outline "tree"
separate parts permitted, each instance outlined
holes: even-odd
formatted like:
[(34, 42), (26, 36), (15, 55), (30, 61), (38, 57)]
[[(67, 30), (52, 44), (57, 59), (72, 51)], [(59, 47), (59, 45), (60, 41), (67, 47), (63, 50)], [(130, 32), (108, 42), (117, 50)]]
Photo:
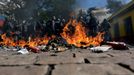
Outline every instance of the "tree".
[(0, 3), (0, 13), (3, 14), (12, 14), (12, 11), (17, 10), (15, 9), (23, 8), (25, 4), (23, 0), (1, 0)]
[(38, 16), (37, 18), (39, 10), (41, 9), (44, 4), (45, 6), (44, 1), (47, 1), (45, 0), (1, 0), (0, 3), (0, 14), (3, 14), (7, 16), (7, 17), (11, 16), (15, 18), (21, 23), (23, 22), (21, 21), (27, 20), (32, 17), (36, 18), (37, 20)]
[(65, 0), (67, 1), (63, 0), (1, 0), (0, 3), (0, 13), (3, 13), (7, 15), (14, 15), (14, 16), (20, 23), (24, 21), (25, 20), (27, 20), (32, 17), (37, 20), (41, 18), (45, 19), (49, 19), (53, 16), (59, 17), (64, 16), (67, 18), (70, 14), (72, 11), (73, 13), (73, 5), (75, 4), (75, 0)]
[(73, 5), (75, 4), (75, 0), (65, 0), (67, 1), (63, 0), (45, 0), (44, 4), (43, 9), (45, 9), (44, 13), (45, 11), (44, 15), (45, 14), (49, 17), (55, 16), (58, 17), (65, 16), (67, 18), (70, 14), (71, 13), (73, 12)]
[(107, 0), (107, 6), (105, 7), (109, 8), (111, 13), (114, 13), (115, 12), (123, 6), (123, 4), (121, 0)]

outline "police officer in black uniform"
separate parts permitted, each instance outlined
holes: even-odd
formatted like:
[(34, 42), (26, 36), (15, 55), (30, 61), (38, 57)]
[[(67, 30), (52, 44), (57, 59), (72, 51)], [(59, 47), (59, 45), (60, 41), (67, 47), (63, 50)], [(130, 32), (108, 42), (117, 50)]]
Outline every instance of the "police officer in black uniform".
[(102, 23), (101, 22), (101, 27), (100, 28), (101, 32), (105, 32), (104, 37), (105, 42), (106, 41), (110, 41), (111, 40), (111, 36), (109, 30), (111, 27), (110, 23), (106, 20), (108, 19), (104, 19)]
[(98, 31), (99, 22), (93, 13), (91, 11), (90, 16), (90, 20), (88, 24), (88, 25), (90, 32), (88, 32), (92, 35), (90, 36), (96, 36), (96, 35)]
[(46, 22), (46, 28), (45, 26), (47, 36), (51, 36), (54, 35), (55, 27), (55, 22), (56, 18), (57, 17), (53, 16), (54, 17)]

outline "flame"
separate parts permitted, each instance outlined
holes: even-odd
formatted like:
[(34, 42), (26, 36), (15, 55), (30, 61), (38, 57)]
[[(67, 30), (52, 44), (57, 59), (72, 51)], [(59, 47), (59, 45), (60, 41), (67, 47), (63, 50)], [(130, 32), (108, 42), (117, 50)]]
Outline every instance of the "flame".
[[(88, 37), (86, 34), (85, 27), (84, 28), (81, 22), (77, 22), (76, 20), (70, 20), (65, 26), (63, 30), (63, 33), (61, 33), (61, 36), (66, 40), (68, 44), (70, 44), (74, 45), (78, 47), (86, 47), (91, 45), (96, 46), (100, 45), (100, 44), (103, 40), (103, 36), (102, 38), (103, 33), (97, 33), (99, 34), (95, 37), (90, 37), (92, 36)], [(70, 30), (69, 26), (72, 27), (72, 30)]]
[(1, 40), (0, 45), (9, 46), (18, 46), (23, 47), (27, 45), (33, 47), (35, 47), (39, 45), (46, 45), (49, 41), (50, 40), (54, 38), (54, 36), (52, 37), (48, 37), (46, 36), (42, 38), (38, 38), (30, 39), (29, 41), (21, 40), (15, 42), (13, 38), (11, 37), (7, 37), (6, 34), (2, 34), (4, 35), (1, 35), (2, 42)]
[[(78, 47), (87, 47), (91, 45), (95, 46), (99, 46), (100, 44), (103, 40), (103, 33), (97, 33), (99, 34), (95, 37), (89, 36), (86, 35), (86, 29), (82, 24), (81, 22), (77, 22), (76, 20), (70, 20), (65, 26), (63, 29), (63, 32), (61, 34), (62, 38), (64, 38), (68, 44), (74, 45)], [(35, 47), (39, 45), (44, 45), (48, 44), (49, 40), (51, 40), (55, 38), (55, 36), (54, 35), (50, 37), (46, 36), (42, 37), (43, 38), (39, 37), (33, 38), (31, 39), (30, 37), (28, 41), (22, 40), (14, 41), (14, 38), (12, 37), (7, 37), (6, 34), (2, 34), (1, 37), (2, 41), (0, 41), (0, 45), (9, 46), (16, 46), (25, 47), (27, 45), (31, 47)], [(11, 34), (14, 34), (12, 31)]]

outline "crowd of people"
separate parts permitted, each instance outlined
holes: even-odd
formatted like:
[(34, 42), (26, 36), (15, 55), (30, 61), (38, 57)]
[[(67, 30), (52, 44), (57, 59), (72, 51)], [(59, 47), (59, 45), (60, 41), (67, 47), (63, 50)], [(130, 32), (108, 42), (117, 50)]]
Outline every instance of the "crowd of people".
[[(23, 21), (23, 23), (19, 24), (18, 23), (15, 19), (11, 17), (4, 20), (5, 21), (4, 25), (0, 27), (0, 29), (1, 33), (0, 34), (4, 33), (8, 34), (7, 35), (7, 36), (11, 36), (14, 37), (15, 41), (21, 39), (29, 40), (27, 39), (30, 37), (43, 37), (45, 35), (50, 36), (54, 35), (56, 36), (60, 36), (60, 33), (64, 32), (63, 31), (63, 29), (65, 25), (68, 21), (63, 18), (56, 18), (54, 15), (52, 18), (47, 21), (41, 19), (37, 21), (34, 21), (33, 18), (28, 19), (30, 20)], [(78, 21), (82, 22), (83, 24), (87, 29), (88, 30), (87, 35), (90, 36), (94, 36), (99, 32), (105, 32), (105, 36), (106, 40), (110, 40), (109, 34), (110, 24), (106, 19), (101, 23), (99, 23), (99, 22), (93, 13), (91, 13), (86, 17), (81, 16), (77, 18), (77, 20)], [(74, 18), (72, 19), (76, 19), (76, 18)]]

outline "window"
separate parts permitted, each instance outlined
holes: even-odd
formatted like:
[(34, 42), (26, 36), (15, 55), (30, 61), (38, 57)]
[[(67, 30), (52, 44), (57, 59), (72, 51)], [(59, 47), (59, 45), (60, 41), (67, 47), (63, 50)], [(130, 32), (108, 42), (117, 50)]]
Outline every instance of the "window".
[(124, 19), (124, 23), (125, 27), (126, 36), (130, 36), (133, 35), (132, 21), (131, 17), (126, 17), (128, 18)]

